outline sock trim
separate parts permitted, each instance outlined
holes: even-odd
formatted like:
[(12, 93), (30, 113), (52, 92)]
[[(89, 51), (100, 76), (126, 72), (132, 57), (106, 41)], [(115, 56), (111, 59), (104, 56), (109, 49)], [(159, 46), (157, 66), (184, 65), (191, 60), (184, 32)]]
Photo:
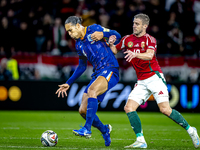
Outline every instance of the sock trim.
[(190, 125), (189, 125), (184, 129), (188, 130), (190, 127)]
[(143, 136), (143, 133), (137, 133), (136, 136), (138, 137)]

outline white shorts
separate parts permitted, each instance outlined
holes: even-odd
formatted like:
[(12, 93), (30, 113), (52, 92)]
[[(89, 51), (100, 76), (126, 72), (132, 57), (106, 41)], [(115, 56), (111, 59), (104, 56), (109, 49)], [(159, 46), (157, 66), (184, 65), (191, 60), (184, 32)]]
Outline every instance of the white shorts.
[(128, 99), (136, 101), (139, 105), (144, 104), (153, 93), (153, 95), (157, 103), (158, 104), (162, 102), (168, 101), (169, 103), (169, 96), (168, 91), (165, 80), (164, 76), (161, 72), (159, 78), (157, 74), (156, 74), (144, 80), (138, 80), (133, 89), (129, 95)]

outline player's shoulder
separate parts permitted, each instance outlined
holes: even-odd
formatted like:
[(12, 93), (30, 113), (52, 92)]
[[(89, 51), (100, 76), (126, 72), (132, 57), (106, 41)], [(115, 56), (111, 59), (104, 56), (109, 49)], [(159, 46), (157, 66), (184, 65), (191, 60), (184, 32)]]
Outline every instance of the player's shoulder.
[(98, 26), (98, 24), (94, 24), (96, 23), (93, 24), (88, 26), (89, 27), (93, 27)]
[(134, 37), (133, 36), (132, 34), (130, 35), (126, 35), (123, 37), (121, 38), (124, 40), (128, 39), (126, 40), (128, 40)]
[(130, 42), (131, 40), (132, 42), (136, 40), (138, 38), (134, 38), (136, 37), (132, 34), (128, 35), (127, 35), (122, 38), (122, 42), (124, 42), (126, 44)]
[(147, 33), (143, 36), (150, 37), (154, 38), (154, 37)]
[(144, 35), (147, 39), (148, 38), (151, 40), (156, 40), (155, 37), (152, 36), (147, 33)]
[(87, 26), (88, 30), (92, 30), (98, 28), (100, 28), (102, 26), (98, 24), (93, 24), (89, 26)]

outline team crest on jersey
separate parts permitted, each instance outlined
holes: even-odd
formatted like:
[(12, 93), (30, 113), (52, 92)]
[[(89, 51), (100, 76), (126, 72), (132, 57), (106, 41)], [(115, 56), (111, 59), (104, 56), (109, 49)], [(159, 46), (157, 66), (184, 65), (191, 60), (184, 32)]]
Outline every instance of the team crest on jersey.
[(128, 42), (128, 46), (129, 48), (133, 47), (133, 42)]
[(145, 42), (143, 41), (142, 43), (141, 41), (141, 46), (143, 50), (145, 46)]
[(145, 42), (144, 41), (142, 42), (141, 43), (142, 50), (144, 50), (145, 46)]
[(87, 37), (88, 40), (92, 45), (95, 41), (91, 39), (91, 35), (90, 33)]

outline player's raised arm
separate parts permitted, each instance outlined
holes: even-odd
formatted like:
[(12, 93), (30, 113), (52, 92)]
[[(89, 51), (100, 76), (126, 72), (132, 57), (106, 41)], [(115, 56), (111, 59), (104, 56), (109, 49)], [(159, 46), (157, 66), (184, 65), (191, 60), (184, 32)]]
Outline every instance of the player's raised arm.
[(96, 31), (92, 34), (91, 35), (91, 39), (95, 41), (98, 41), (102, 39), (104, 34), (103, 33), (102, 31)]
[(91, 35), (91, 39), (96, 41), (100, 40), (105, 37), (106, 38), (108, 39), (110, 36), (115, 35), (116, 37), (116, 39), (115, 44), (119, 43), (119, 42), (121, 38), (121, 36), (117, 31), (108, 29), (96, 24), (95, 23), (92, 27), (92, 28), (95, 32)]

